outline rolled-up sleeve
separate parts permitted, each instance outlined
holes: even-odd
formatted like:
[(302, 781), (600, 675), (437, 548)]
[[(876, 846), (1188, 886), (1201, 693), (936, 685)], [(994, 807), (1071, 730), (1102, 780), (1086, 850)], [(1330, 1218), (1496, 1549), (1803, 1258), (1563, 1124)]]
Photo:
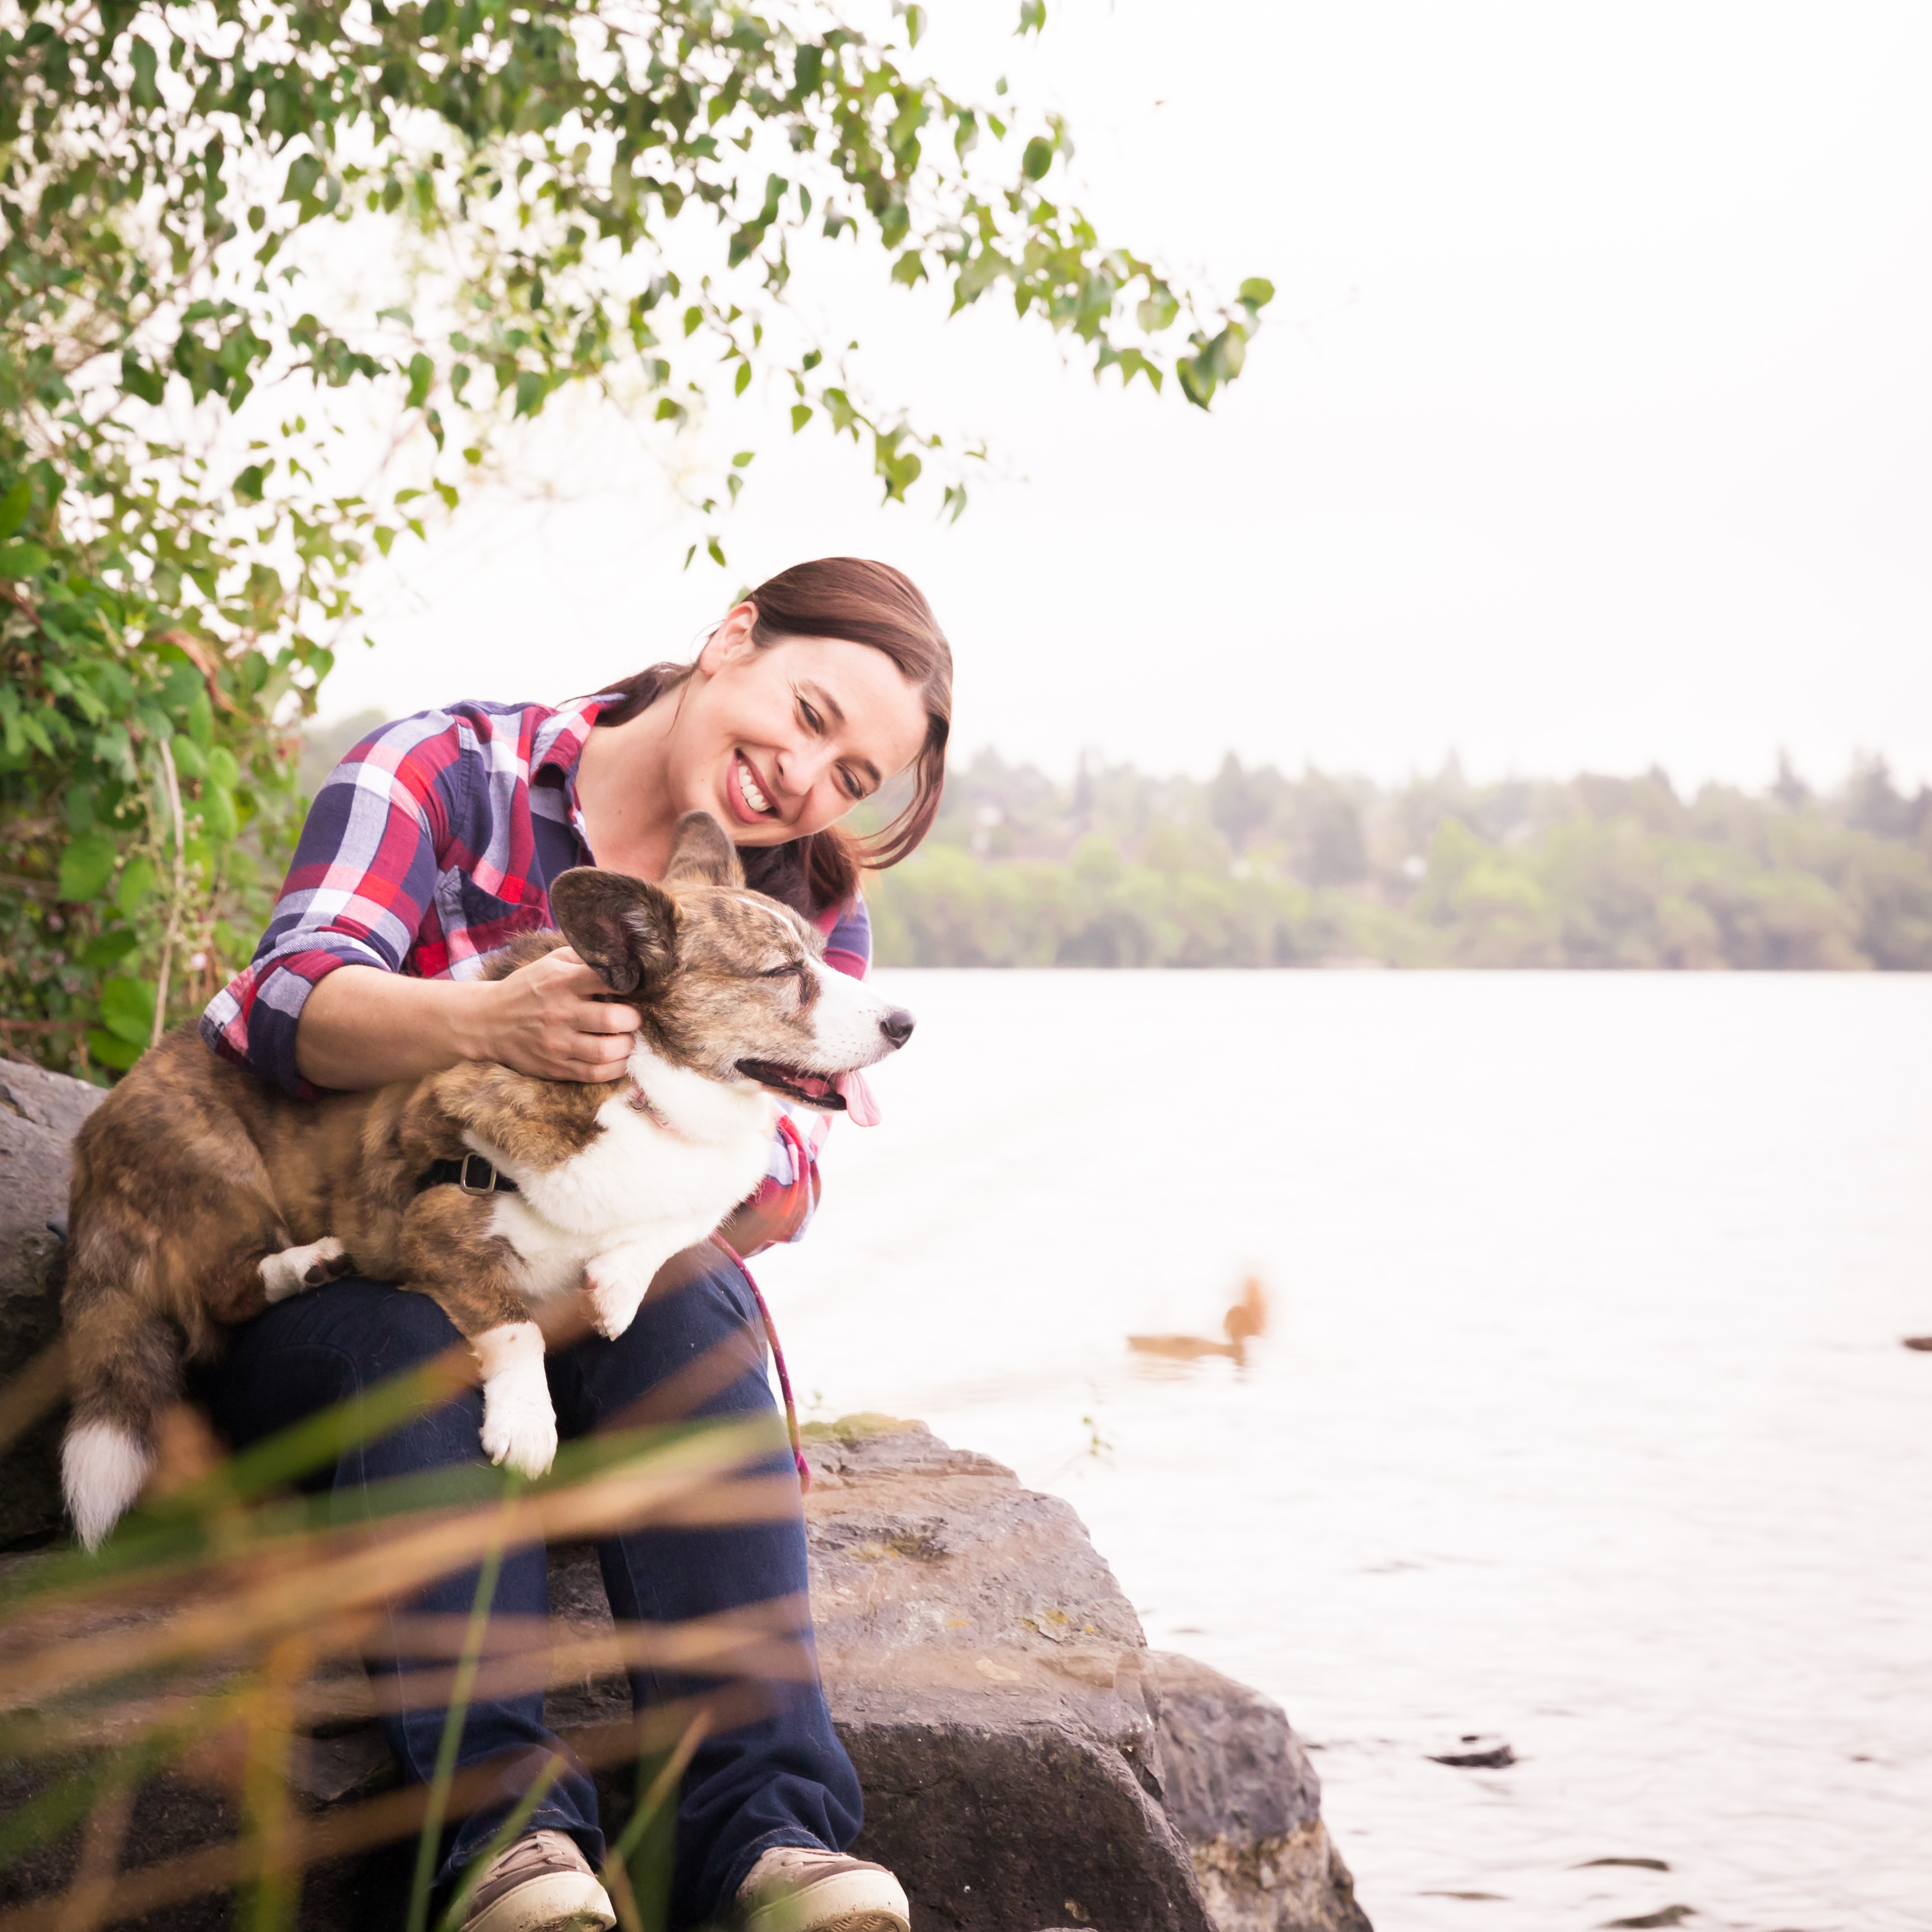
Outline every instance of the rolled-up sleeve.
[(203, 1039), (219, 1054), (298, 1096), (313, 1092), (296, 1070), (296, 1030), (302, 1010), (315, 986), (340, 966), (359, 964), (392, 972), (401, 970), (432, 903), (439, 872), (438, 846), (448, 826), (442, 778), (459, 770), (455, 720), (432, 712), (384, 728), (354, 748), (324, 781), (304, 824), (295, 859), (254, 958), (208, 1004), (200, 1024)]

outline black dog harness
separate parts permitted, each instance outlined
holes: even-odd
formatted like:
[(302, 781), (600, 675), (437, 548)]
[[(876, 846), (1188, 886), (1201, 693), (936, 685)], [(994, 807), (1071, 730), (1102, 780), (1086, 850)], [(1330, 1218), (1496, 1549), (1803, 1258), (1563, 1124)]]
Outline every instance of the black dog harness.
[(514, 1181), (478, 1154), (471, 1152), (459, 1159), (442, 1160), (432, 1164), (418, 1184), (418, 1191), (442, 1184), (456, 1184), (468, 1194), (478, 1196), (520, 1191)]

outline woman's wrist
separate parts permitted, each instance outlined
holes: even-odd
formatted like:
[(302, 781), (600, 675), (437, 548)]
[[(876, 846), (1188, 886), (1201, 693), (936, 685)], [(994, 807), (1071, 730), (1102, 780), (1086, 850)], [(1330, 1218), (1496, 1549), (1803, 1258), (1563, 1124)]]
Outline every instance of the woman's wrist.
[(497, 1058), (498, 1018), (506, 983), (501, 981), (446, 982), (453, 996), (446, 1010), (448, 1043), (454, 1058), (459, 1060), (488, 1060)]

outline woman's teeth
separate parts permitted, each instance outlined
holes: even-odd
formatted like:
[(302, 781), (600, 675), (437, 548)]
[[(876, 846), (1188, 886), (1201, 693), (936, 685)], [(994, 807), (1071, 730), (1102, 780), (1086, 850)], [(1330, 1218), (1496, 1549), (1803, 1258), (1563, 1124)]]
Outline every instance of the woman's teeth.
[(770, 809), (769, 802), (758, 785), (748, 764), (741, 758), (737, 760), (736, 770), (740, 794), (748, 808), (755, 814), (764, 814)]

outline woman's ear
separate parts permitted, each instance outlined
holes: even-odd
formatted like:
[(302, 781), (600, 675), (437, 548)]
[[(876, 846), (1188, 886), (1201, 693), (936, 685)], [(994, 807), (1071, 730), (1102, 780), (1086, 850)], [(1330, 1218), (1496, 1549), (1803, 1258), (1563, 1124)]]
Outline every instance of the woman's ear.
[(735, 605), (711, 632), (696, 661), (698, 670), (705, 677), (712, 676), (751, 647), (749, 640), (758, 616), (757, 605), (747, 601)]
[(553, 917), (574, 950), (616, 994), (649, 1000), (661, 990), (676, 967), (679, 917), (674, 901), (658, 886), (622, 874), (585, 866), (565, 872), (551, 883), (549, 893)]
[(739, 855), (722, 824), (712, 814), (699, 808), (685, 813), (678, 820), (664, 881), (668, 886), (706, 884), (737, 888), (745, 886), (745, 876)]

